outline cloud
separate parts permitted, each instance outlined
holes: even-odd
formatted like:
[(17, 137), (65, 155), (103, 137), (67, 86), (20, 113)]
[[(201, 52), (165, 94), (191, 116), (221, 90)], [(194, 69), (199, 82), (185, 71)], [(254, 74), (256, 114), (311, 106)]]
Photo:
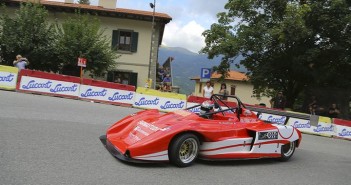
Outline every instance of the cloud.
[(191, 10), (194, 14), (202, 15), (206, 14), (213, 17), (214, 18), (216, 18), (216, 14), (224, 11), (224, 7), (228, 0), (219, 0), (213, 1), (195, 0), (188, 0), (189, 6)]
[(204, 38), (202, 35), (203, 31), (205, 31), (205, 28), (203, 27), (195, 21), (193, 20), (184, 25), (181, 24), (176, 22), (171, 22), (167, 24), (164, 34), (163, 41), (163, 45), (168, 46), (173, 46), (182, 47), (187, 49), (193, 52), (198, 53), (200, 49), (204, 47), (205, 45)]

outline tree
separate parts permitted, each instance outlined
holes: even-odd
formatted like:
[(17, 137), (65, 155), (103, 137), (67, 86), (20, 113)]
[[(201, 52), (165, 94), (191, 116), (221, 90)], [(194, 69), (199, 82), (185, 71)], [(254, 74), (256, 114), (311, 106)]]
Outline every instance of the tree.
[(86, 4), (90, 5), (90, 1), (88, 0), (79, 0), (78, 3), (81, 4)]
[(207, 53), (210, 58), (222, 55), (222, 63), (216, 69), (225, 76), (229, 68), (231, 59), (241, 53), (245, 58), (241, 63), (249, 70), (248, 75), (253, 86), (256, 96), (265, 95), (273, 95), (273, 91), (283, 91), (288, 101), (287, 107), (291, 107), (298, 96), (307, 88), (321, 86), (347, 88), (351, 86), (351, 76), (347, 71), (351, 70), (350, 48), (351, 26), (351, 15), (350, 11), (351, 2), (346, 0), (310, 0), (306, 1), (290, 0), (280, 0), (276, 1), (266, 0), (229, 0), (225, 6), (226, 12), (218, 13), (218, 23), (212, 24), (211, 28), (203, 33), (205, 37), (206, 46), (202, 49), (202, 53)]
[[(2, 27), (0, 31), (1, 54), (5, 65), (11, 65), (17, 54), (20, 54), (26, 57), (30, 60), (29, 68), (38, 70), (49, 71), (58, 71), (58, 61), (55, 55), (55, 37), (56, 37), (53, 26), (47, 23), (48, 12), (41, 5), (37, 4), (26, 3), (20, 5), (20, 9), (15, 11), (13, 16), (9, 16), (8, 12), (3, 15), (0, 19)], [(6, 13), (6, 7), (2, 7), (2, 11)]]
[(116, 52), (111, 50), (110, 40), (106, 38), (103, 34), (103, 30), (100, 29), (100, 21), (95, 17), (77, 12), (75, 16), (67, 18), (62, 24), (56, 26), (57, 30), (58, 38), (57, 48), (58, 58), (62, 61), (61, 66), (63, 70), (62, 72), (67, 74), (79, 76), (79, 69), (77, 66), (77, 61), (78, 57), (83, 57), (87, 59), (87, 65), (86, 70), (90, 71), (94, 75), (100, 76), (115, 65), (115, 61), (113, 61), (119, 57)]

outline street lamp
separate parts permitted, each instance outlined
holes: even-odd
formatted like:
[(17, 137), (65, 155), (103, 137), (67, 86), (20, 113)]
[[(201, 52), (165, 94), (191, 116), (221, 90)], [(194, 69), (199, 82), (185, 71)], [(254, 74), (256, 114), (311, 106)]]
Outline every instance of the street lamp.
[(148, 79), (148, 87), (150, 88), (151, 86), (150, 81), (151, 83), (150, 77), (151, 79), (151, 69), (152, 61), (153, 45), (154, 29), (154, 22), (155, 14), (156, 0), (154, 0), (154, 3), (150, 3), (150, 7), (153, 9), (152, 22), (152, 31), (151, 36), (150, 51), (149, 62)]

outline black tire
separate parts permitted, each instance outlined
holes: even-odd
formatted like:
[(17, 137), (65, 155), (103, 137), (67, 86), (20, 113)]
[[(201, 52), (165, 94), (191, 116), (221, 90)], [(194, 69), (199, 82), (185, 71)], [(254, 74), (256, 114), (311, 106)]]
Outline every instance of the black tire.
[(189, 133), (187, 133), (176, 137), (171, 143), (169, 147), (169, 158), (170, 162), (179, 167), (186, 167), (192, 165), (192, 164), (196, 159), (198, 155), (199, 151), (199, 140), (197, 136), (193, 134)]
[(295, 150), (296, 146), (296, 142), (294, 141), (295, 142), (291, 142), (282, 146), (281, 149), (281, 157), (277, 159), (280, 161), (283, 161), (284, 162), (289, 160), (292, 156)]

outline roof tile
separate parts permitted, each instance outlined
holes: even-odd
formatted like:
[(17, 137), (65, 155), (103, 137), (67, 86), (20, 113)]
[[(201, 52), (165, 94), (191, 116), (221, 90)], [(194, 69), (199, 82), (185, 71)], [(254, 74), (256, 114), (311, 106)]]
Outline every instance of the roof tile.
[[(228, 80), (239, 81), (244, 81), (248, 80), (248, 77), (243, 73), (236, 71), (232, 70), (228, 72), (228, 74), (229, 76), (224, 79)], [(221, 77), (221, 74), (219, 74), (216, 72), (211, 75), (211, 79), (217, 79)], [(201, 78), (197, 76), (198, 77), (191, 78), (191, 80), (198, 80)]]
[[(88, 5), (84, 4), (70, 3), (59, 2), (46, 0), (41, 0), (40, 3), (45, 6), (45, 5), (49, 6), (64, 7), (77, 8), (81, 8), (89, 10), (103, 11), (108, 12), (122, 13), (138, 15), (149, 16), (153, 16), (153, 12), (151, 11), (146, 11), (129, 9), (119, 8), (114, 9), (104, 8), (100, 6)], [(155, 12), (155, 17), (170, 20), (173, 18), (168, 15), (169, 14)], [(7, 1), (20, 2), (26, 2), (26, 0), (9, 0)]]

